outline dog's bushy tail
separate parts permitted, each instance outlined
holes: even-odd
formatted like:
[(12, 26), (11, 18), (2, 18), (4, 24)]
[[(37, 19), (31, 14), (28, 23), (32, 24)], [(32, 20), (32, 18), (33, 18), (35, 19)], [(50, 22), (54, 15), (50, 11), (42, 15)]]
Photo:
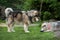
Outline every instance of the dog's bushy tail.
[(9, 13), (14, 11), (13, 10), (12, 8), (6, 8), (5, 10), (5, 14), (7, 18), (9, 14)]

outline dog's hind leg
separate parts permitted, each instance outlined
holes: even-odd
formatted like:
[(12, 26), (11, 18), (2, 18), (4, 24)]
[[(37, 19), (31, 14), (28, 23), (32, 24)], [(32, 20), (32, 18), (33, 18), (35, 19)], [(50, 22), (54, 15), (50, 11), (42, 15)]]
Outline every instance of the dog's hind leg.
[(14, 27), (14, 23), (12, 23), (11, 26), (11, 32), (15, 32)]
[(6, 32), (11, 32), (9, 25), (7, 28), (8, 28), (8, 31)]
[(12, 24), (8, 24), (8, 32), (13, 32), (11, 30), (12, 28)]
[(6, 19), (7, 23), (7, 28), (8, 30), (6, 31), (11, 32), (11, 21), (9, 17), (7, 21)]
[(8, 28), (8, 32), (15, 32), (14, 29), (13, 24), (14, 26), (14, 22), (12, 16), (10, 18), (10, 15), (7, 21)]
[(13, 28), (14, 23), (13, 22), (9, 24), (8, 25), (8, 32), (15, 32), (14, 27)]

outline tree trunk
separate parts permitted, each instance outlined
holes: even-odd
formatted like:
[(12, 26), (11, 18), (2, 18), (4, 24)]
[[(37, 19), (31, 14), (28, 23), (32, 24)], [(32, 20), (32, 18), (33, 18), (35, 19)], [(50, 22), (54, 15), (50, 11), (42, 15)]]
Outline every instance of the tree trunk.
[(40, 20), (42, 18), (43, 20), (43, 17), (41, 17), (41, 13), (43, 2), (43, 0), (41, 0), (40, 9)]

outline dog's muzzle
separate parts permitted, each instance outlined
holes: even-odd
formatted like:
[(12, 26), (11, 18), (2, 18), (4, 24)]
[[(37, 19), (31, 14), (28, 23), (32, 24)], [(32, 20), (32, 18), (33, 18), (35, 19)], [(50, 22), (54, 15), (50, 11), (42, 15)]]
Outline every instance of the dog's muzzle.
[(43, 27), (40, 31), (40, 32), (44, 32)]
[(42, 32), (44, 32), (44, 30), (39, 31)]

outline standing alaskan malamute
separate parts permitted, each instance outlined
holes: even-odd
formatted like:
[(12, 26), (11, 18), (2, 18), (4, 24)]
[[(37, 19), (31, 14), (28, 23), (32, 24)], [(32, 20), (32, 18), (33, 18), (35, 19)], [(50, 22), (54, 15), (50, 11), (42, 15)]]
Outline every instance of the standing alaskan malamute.
[(30, 22), (28, 17), (25, 12), (19, 11), (15, 12), (15, 10), (14, 12), (12, 8), (6, 8), (5, 11), (6, 17), (7, 27), (8, 25), (7, 29), (8, 27), (8, 32), (15, 32), (14, 28), (13, 25), (14, 27), (14, 22), (21, 23), (19, 22), (23, 22), (24, 28), (25, 33), (26, 32), (30, 32), (28, 30), (28, 26)]

